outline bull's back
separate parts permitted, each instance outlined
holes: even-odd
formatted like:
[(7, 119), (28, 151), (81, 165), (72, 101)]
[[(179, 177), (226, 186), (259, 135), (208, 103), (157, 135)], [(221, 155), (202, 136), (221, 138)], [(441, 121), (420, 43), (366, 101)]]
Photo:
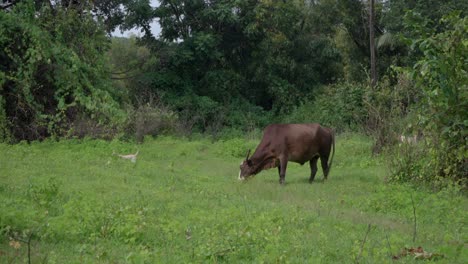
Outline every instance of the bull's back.
[(309, 124), (276, 124), (268, 126), (265, 130), (264, 135), (264, 140), (270, 142), (271, 146), (274, 146), (278, 156), (286, 156), (290, 161), (297, 162), (302, 164), (311, 159), (317, 155), (321, 146), (320, 142), (321, 126), (315, 123)]

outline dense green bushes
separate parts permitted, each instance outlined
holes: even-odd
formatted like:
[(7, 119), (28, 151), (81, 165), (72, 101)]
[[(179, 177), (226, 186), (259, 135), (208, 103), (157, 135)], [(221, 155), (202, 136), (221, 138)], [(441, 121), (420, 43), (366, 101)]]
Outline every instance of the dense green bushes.
[[(312, 15), (306, 12), (310, 8), (309, 4), (303, 3), (231, 1), (207, 3), (203, 2), (181, 1), (174, 3), (163, 1), (152, 15), (158, 17), (162, 26), (160, 39), (142, 38), (138, 43), (130, 39), (125, 46), (122, 39), (114, 40), (119, 53), (111, 51), (110, 55), (113, 66), (119, 71), (134, 71), (134, 65), (142, 65), (136, 75), (128, 74), (129, 79), (124, 81), (131, 97), (145, 96), (149, 93), (156, 94), (177, 113), (186, 133), (199, 132), (217, 135), (226, 128), (244, 131), (278, 121), (311, 92), (321, 85), (334, 82), (342, 72), (340, 53), (332, 39), (329, 30), (318, 36), (312, 33), (319, 28), (312, 21)], [(148, 57), (139, 59), (137, 43), (146, 45), (151, 52)], [(130, 58), (121, 54), (134, 54)], [(140, 17), (142, 21), (149, 17)], [(118, 80), (119, 87), (123, 80)]]
[(316, 95), (313, 99), (304, 102), (293, 110), (292, 113), (284, 118), (284, 122), (295, 122), (299, 123), (304, 122), (308, 123), (317, 122), (334, 128), (339, 132), (352, 129), (353, 130), (359, 129), (364, 123), (367, 113), (364, 101), (367, 88), (363, 84), (344, 83), (340, 83), (335, 85), (326, 86), (317, 91)]
[(417, 126), (411, 126), (411, 122), (414, 121), (417, 105), (421, 97), (421, 93), (405, 71), (400, 68), (395, 68), (390, 71), (389, 76), (382, 79), (376, 88), (372, 90), (370, 89), (366, 91), (365, 105), (367, 112), (367, 117), (364, 126), (365, 131), (375, 139), (375, 144), (373, 148), (373, 153), (379, 153), (386, 147), (393, 146), (399, 141), (401, 136), (407, 137), (416, 135), (420, 133)]
[(394, 67), (389, 75), (383, 79), (375, 91), (370, 91), (366, 101), (369, 112), (366, 128), (376, 139), (375, 152), (384, 150), (390, 154), (390, 180), (401, 182), (412, 182), (418, 184), (428, 184), (438, 188), (452, 181), (457, 182), (466, 187), (468, 177), (466, 144), (468, 115), (466, 111), (468, 99), (467, 86), (468, 82), (466, 61), (468, 52), (466, 43), (462, 41), (467, 38), (468, 20), (456, 12), (443, 17), (435, 27), (426, 19), (414, 13), (407, 13), (405, 24), (412, 33), (412, 38), (402, 39), (411, 49), (411, 56), (417, 60), (415, 64), (403, 68)]
[(108, 68), (105, 63), (103, 52), (108, 48), (108, 40), (104, 32), (89, 13), (87, 9), (79, 10), (70, 8), (66, 9), (56, 5), (54, 9), (45, 6), (37, 9), (31, 0), (16, 4), (10, 11), (0, 11), (0, 18), (0, 105), (0, 136), (2, 140), (10, 134), (12, 140), (26, 140), (41, 139), (50, 136), (63, 136), (78, 117), (86, 116), (100, 122), (116, 121), (124, 116), (113, 96), (114, 92), (108, 77)]
[[(408, 71), (416, 86), (422, 94), (421, 99), (417, 106), (417, 119), (412, 122), (413, 126), (418, 127), (423, 134), (425, 143), (423, 159), (415, 159), (412, 163), (419, 164), (409, 170), (406, 163), (399, 164), (403, 171), (394, 175), (416, 180), (421, 179), (428, 182), (435, 182), (441, 178), (448, 178), (466, 185), (468, 180), (468, 154), (467, 150), (468, 112), (468, 68), (466, 62), (468, 58), (468, 46), (466, 42), (468, 35), (468, 21), (467, 17), (461, 17), (459, 13), (453, 13), (443, 17), (439, 26), (445, 30), (437, 33), (424, 18), (419, 17), (415, 14), (409, 13), (407, 17), (407, 25), (412, 28), (417, 37), (407, 41), (410, 41), (414, 50), (421, 54), (413, 68)], [(413, 152), (418, 151), (412, 149), (406, 151)]]

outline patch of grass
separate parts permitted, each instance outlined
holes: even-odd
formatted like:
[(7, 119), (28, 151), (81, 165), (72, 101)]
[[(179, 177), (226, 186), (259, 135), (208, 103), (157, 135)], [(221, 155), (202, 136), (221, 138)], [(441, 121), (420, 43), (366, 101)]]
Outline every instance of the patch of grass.
[[(32, 262), (65, 263), (140, 263), (237, 262), (326, 263), (354, 263), (359, 256), (359, 263), (391, 263), (393, 255), (398, 255), (402, 248), (421, 246), (427, 251), (444, 254), (438, 263), (461, 263), (468, 258), (466, 225), (468, 201), (452, 187), (437, 193), (414, 189), (410, 186), (384, 183), (387, 170), (382, 157), (371, 157), (371, 141), (361, 135), (343, 134), (337, 137), (336, 153), (329, 180), (324, 183), (320, 170), (313, 184), (308, 184), (309, 167), (291, 163), (287, 167), (286, 186), (280, 186), (276, 169), (265, 171), (245, 183), (237, 180), (239, 164), (248, 148), (254, 148), (259, 141), (235, 139), (213, 142), (207, 139), (188, 140), (165, 137), (147, 140), (141, 145), (118, 141), (80, 140), (34, 142), (30, 144), (0, 145), (0, 256), (0, 262), (24, 263), (27, 258), (27, 241), (30, 237)], [(138, 149), (139, 155), (136, 164), (119, 158), (112, 153), (124, 154), (135, 153)], [(413, 243), (413, 197), (417, 218), (417, 237)], [(371, 227), (364, 245), (362, 244), (369, 223)], [(417, 262), (408, 256), (401, 262), (408, 263)]]

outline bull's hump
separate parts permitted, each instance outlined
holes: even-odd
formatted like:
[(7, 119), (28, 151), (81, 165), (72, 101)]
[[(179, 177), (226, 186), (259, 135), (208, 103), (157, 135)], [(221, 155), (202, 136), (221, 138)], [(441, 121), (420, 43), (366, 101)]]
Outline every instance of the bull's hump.
[(263, 138), (269, 141), (272, 140), (276, 142), (279, 139), (285, 137), (291, 137), (307, 134), (311, 135), (315, 135), (321, 126), (317, 123), (308, 123), (306, 124), (270, 124), (264, 129)]
[(317, 129), (320, 127), (320, 124), (316, 123), (289, 123), (285, 124), (271, 124), (266, 127), (265, 127), (264, 131), (269, 131), (275, 129), (293, 129), (299, 127), (307, 127)]

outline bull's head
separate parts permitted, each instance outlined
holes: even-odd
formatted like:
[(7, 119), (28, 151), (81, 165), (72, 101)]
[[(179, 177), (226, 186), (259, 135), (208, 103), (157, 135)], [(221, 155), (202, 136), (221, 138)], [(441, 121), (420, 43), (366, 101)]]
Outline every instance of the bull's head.
[(255, 171), (251, 160), (249, 159), (250, 149), (248, 151), (245, 159), (240, 165), (239, 180), (244, 180), (248, 178), (253, 175)]

